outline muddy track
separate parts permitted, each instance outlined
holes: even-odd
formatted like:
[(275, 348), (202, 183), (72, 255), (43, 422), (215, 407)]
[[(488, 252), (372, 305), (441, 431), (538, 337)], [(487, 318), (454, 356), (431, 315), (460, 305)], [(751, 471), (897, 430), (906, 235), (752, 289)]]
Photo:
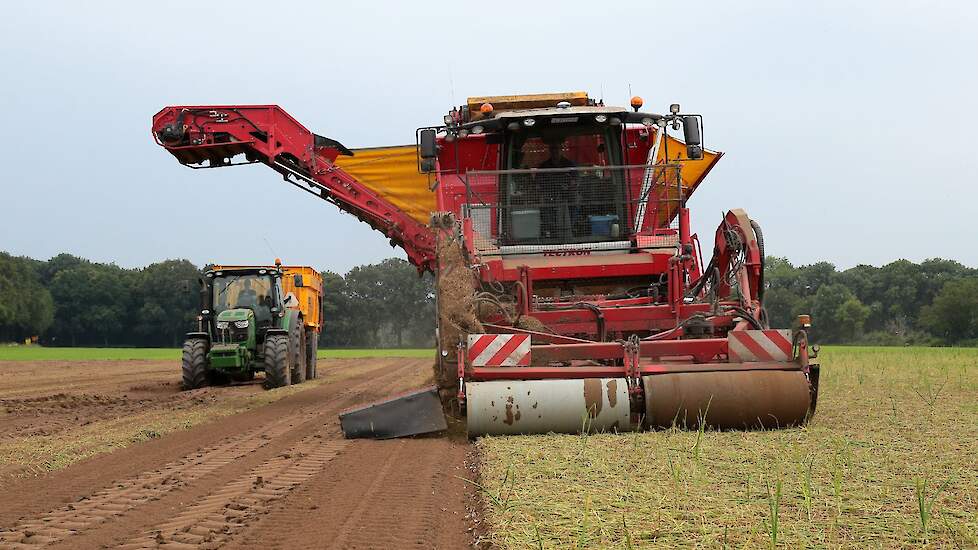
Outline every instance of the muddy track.
[[(263, 525), (262, 518), (292, 510), (289, 500), (294, 489), (338, 479), (347, 473), (333, 470), (332, 461), (352, 455), (358, 465), (403, 454), (405, 447), (417, 443), (432, 445), (449, 444), (446, 440), (422, 440), (382, 443), (344, 441), (337, 427), (336, 413), (347, 406), (415, 386), (429, 370), (428, 360), (372, 360), (377, 366), (356, 379), (333, 382), (296, 394), (271, 405), (218, 422), (225, 428), (224, 437), (171, 460), (162, 460), (155, 467), (120, 476), (68, 504), (47, 509), (45, 513), (28, 513), (39, 505), (25, 506), (27, 518), (0, 532), (0, 545), (4, 548), (36, 548), (43, 547), (88, 548), (124, 546), (130, 548), (214, 548), (224, 545), (240, 534), (247, 535), (254, 524)], [(43, 492), (45, 482), (56, 483), (58, 478), (100, 463), (109, 468), (127, 453), (119, 452), (82, 463), (46, 480), (36, 480), (34, 489)], [(360, 477), (358, 483), (375, 487), (391, 483), (385, 476), (418, 458), (403, 456), (389, 465), (387, 473), (371, 481)], [(408, 498), (403, 505), (406, 511), (426, 511), (408, 523), (426, 526), (419, 533), (432, 529), (420, 516), (431, 516), (427, 508), (414, 506)], [(209, 425), (164, 439), (192, 438), (196, 431), (204, 437), (213, 436), (214, 426)], [(360, 547), (352, 529), (336, 526), (344, 532), (344, 547)], [(18, 506), (0, 506), (0, 522), (17, 511)], [(451, 459), (443, 454), (432, 471), (455, 467), (442, 461)], [(422, 456), (441, 455), (437, 450), (420, 448), (414, 454)], [(377, 489), (357, 489), (353, 493), (366, 493), (377, 499)], [(332, 501), (322, 508), (332, 508), (335, 497), (327, 494), (318, 498)], [(457, 535), (464, 531), (459, 522)], [(18, 489), (27, 490), (31, 482)]]

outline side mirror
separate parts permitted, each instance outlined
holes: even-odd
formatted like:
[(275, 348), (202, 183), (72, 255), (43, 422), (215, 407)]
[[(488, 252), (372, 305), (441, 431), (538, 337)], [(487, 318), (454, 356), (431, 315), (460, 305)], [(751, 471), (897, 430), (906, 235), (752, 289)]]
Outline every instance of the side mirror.
[(423, 159), (433, 159), (437, 157), (436, 131), (433, 129), (425, 129), (420, 132), (419, 156)]
[(296, 274), (293, 279), (295, 287), (300, 288), (304, 286), (304, 282), (303, 277), (301, 274)]
[(685, 116), (683, 119), (684, 140), (687, 146), (687, 153), (689, 158), (695, 160), (699, 160), (703, 158), (703, 154), (701, 136), (698, 117), (692, 116)]
[(210, 294), (208, 286), (202, 278), (198, 279), (199, 285), (199, 305), (201, 310), (210, 309)]

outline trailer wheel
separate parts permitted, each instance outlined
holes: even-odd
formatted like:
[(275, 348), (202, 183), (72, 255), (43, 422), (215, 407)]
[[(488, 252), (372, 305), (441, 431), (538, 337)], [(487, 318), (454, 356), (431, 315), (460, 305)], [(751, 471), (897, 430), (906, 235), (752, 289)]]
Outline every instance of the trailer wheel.
[(281, 334), (274, 334), (266, 337), (264, 345), (265, 379), (263, 386), (268, 389), (291, 385), (291, 376), (289, 346), (289, 337)]
[(315, 330), (310, 329), (306, 331), (306, 380), (312, 380), (317, 378), (317, 362), (318, 340), (318, 335)]
[(301, 319), (296, 319), (289, 332), (289, 344), (291, 359), (291, 384), (298, 384), (304, 381), (306, 377), (306, 342), (305, 333)]
[(208, 343), (206, 339), (198, 338), (192, 338), (185, 341), (182, 352), (182, 389), (187, 390), (196, 389), (207, 385), (209, 381), (207, 374), (207, 355)]

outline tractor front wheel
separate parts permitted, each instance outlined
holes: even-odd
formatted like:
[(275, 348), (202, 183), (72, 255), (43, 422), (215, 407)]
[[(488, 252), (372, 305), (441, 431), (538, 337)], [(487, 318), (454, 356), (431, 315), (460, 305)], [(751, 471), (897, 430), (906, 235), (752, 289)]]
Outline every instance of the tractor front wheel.
[(289, 347), (289, 336), (280, 334), (266, 336), (264, 345), (265, 380), (263, 386), (269, 389), (291, 385), (291, 371)]
[(196, 389), (208, 385), (209, 379), (207, 371), (207, 359), (208, 343), (206, 339), (198, 338), (192, 338), (185, 341), (182, 352), (182, 389), (187, 390)]
[(306, 379), (311, 380), (315, 379), (317, 376), (317, 362), (318, 340), (318, 334), (312, 329), (307, 330), (305, 335), (306, 339)]

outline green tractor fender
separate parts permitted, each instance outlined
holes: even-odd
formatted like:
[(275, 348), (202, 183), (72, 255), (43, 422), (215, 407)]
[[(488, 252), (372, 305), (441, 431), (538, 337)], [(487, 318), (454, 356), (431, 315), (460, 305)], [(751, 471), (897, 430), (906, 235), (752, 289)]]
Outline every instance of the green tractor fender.
[(282, 318), (280, 326), (276, 328), (269, 328), (266, 333), (268, 335), (276, 335), (274, 334), (288, 335), (293, 326), (302, 324), (301, 314), (300, 311), (288, 309)]

